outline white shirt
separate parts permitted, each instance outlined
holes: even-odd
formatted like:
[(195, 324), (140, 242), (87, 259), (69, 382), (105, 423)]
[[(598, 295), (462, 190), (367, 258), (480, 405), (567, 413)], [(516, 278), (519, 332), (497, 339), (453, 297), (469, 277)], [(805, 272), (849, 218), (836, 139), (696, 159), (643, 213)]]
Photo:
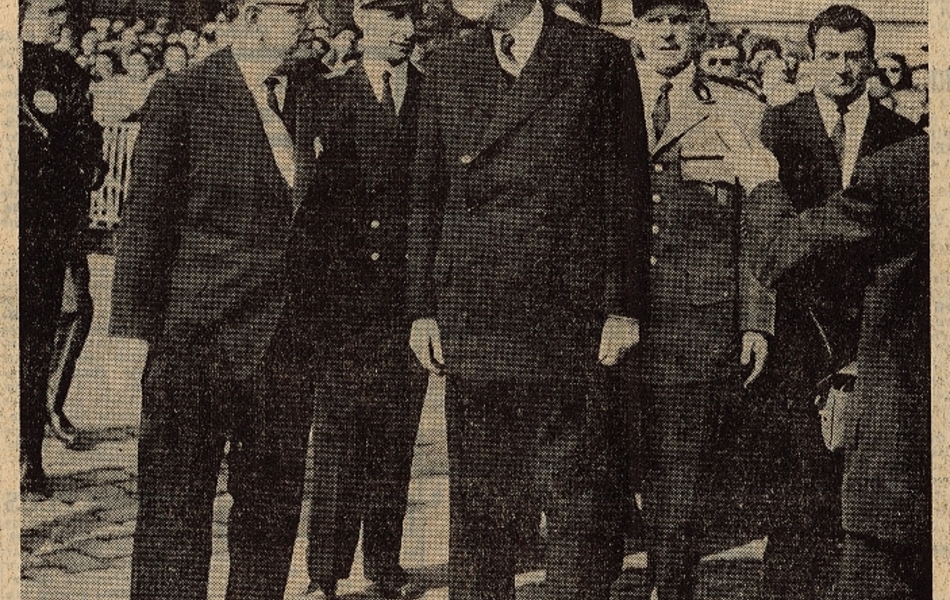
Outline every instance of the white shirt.
[(363, 66), (378, 102), (382, 102), (384, 85), (383, 74), (388, 71), (390, 75), (390, 85), (397, 114), (400, 112), (407, 86), (409, 61), (406, 60), (395, 66), (391, 65), (388, 61), (363, 58)]
[(660, 95), (661, 87), (667, 82), (673, 84), (668, 93), (670, 105), (671, 123), (674, 119), (675, 115), (682, 114), (684, 110), (696, 103), (696, 96), (693, 90), (693, 84), (695, 79), (696, 67), (691, 63), (673, 78), (669, 79), (653, 70), (644, 64), (638, 64), (638, 73), (643, 101), (644, 116), (651, 149), (657, 142), (654, 129), (652, 114)]
[[(291, 138), (282, 120), (267, 104), (267, 87), (264, 82), (269, 77), (275, 77), (266, 69), (252, 61), (242, 60), (238, 53), (234, 53), (235, 59), (257, 106), (267, 138), (270, 144), (275, 163), (289, 186), (293, 188), (295, 171), (294, 146)], [(287, 77), (276, 77), (278, 84), (275, 89), (279, 107), (283, 107), (287, 89)]]
[[(842, 188), (849, 187), (855, 167), (870, 109), (870, 102), (866, 91), (850, 104), (847, 113), (843, 116), (845, 127), (845, 139), (842, 163)], [(830, 137), (837, 123), (839, 115), (837, 104), (831, 99), (816, 91), (814, 95), (827, 132)]]
[[(512, 76), (518, 77), (535, 49), (543, 27), (544, 15), (541, 3), (537, 1), (529, 14), (520, 22), (508, 31), (492, 30), (495, 52), (501, 67)], [(510, 33), (515, 40), (510, 52), (514, 55), (514, 62), (501, 51), (501, 38), (506, 33)]]

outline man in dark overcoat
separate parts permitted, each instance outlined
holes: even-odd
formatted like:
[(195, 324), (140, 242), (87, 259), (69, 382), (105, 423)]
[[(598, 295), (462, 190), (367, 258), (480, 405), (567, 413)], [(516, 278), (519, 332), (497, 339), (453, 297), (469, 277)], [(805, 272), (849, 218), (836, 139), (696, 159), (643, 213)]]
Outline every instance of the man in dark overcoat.
[(314, 483), (307, 558), (311, 592), (321, 588), (327, 598), (335, 594), (337, 580), (348, 579), (362, 525), (363, 572), (386, 598), (397, 596), (408, 580), (399, 560), (413, 452), (428, 376), (416, 363), (406, 343), (410, 328), (405, 305), (407, 236), (409, 213), (409, 172), (415, 147), (422, 73), (409, 61), (414, 45), (413, 0), (358, 0), (352, 12), (362, 32), (363, 57), (346, 72), (310, 87), (313, 95), (303, 101), (310, 120), (306, 135), (322, 153), (314, 155), (316, 174), (313, 193), (321, 200), (313, 214), (322, 242), (312, 261), (322, 292), (313, 298), (320, 360), (317, 372), (314, 442)]
[[(761, 385), (776, 421), (769, 426), (776, 462), (775, 503), (769, 520), (764, 582), (765, 597), (816, 599), (832, 584), (840, 532), (839, 496), (842, 462), (826, 450), (820, 432), (820, 421), (815, 403), (817, 383), (853, 360), (857, 349), (863, 291), (871, 276), (870, 266), (856, 257), (848, 258), (849, 248), (838, 248), (836, 260), (809, 259), (798, 264), (777, 286), (776, 331), (771, 358)], [(779, 175), (795, 213), (820, 205), (849, 184), (857, 161), (901, 140), (922, 133), (914, 124), (869, 98), (866, 83), (874, 68), (876, 26), (866, 14), (849, 5), (835, 5), (818, 14), (809, 27), (808, 40), (813, 52), (814, 92), (804, 93), (787, 105), (769, 108), (763, 117), (761, 139), (779, 161)]]
[(105, 168), (102, 156), (102, 129), (92, 118), (92, 103), (88, 91), (89, 77), (67, 53), (53, 48), (68, 17), (66, 3), (55, 0), (28, 0), (20, 3), (20, 28), (22, 51), (19, 80), (19, 303), (20, 367), (20, 489), (25, 498), (48, 496), (49, 490), (42, 464), (42, 447), (47, 417), (47, 385), (71, 239), (87, 212), (89, 192), (100, 184)]
[(739, 418), (743, 385), (750, 385), (763, 370), (773, 325), (773, 295), (756, 280), (751, 271), (760, 229), (770, 223), (766, 217), (782, 206), (776, 161), (757, 139), (758, 118), (764, 108), (753, 96), (702, 78), (694, 64), (709, 24), (709, 10), (703, 0), (645, 0), (634, 3), (635, 37), (644, 55), (637, 65), (645, 103), (629, 110), (640, 111), (648, 125), (652, 186), (647, 232), (649, 239), (648, 315), (643, 332), (640, 371), (645, 392), (644, 426), (646, 470), (643, 498), (648, 535), (648, 564), (655, 599), (692, 599), (704, 505), (710, 498), (710, 478), (722, 466), (714, 461)]
[(931, 598), (930, 403), (929, 188), (929, 138), (921, 135), (896, 143), (859, 163), (851, 186), (821, 206), (808, 209), (780, 227), (759, 267), (764, 282), (778, 281), (808, 257), (833, 258), (837, 248), (848, 247), (874, 267), (874, 279), (865, 290), (857, 358), (857, 376), (853, 395), (846, 408), (847, 436), (842, 494), (842, 522), (846, 535), (837, 591), (841, 599)]
[(230, 600), (275, 600), (283, 598), (298, 526), (308, 436), (312, 412), (312, 330), (307, 330), (302, 298), (315, 293), (303, 286), (299, 273), (311, 267), (304, 258), (308, 242), (306, 211), (296, 159), (314, 148), (294, 147), (293, 119), (283, 113), (288, 82), (276, 72), (292, 52), (305, 25), (306, 3), (246, 0), (229, 26), (233, 43), (192, 67), (159, 81), (150, 96), (134, 153), (129, 193), (118, 246), (110, 330), (112, 334), (148, 342), (143, 388), (138, 490), (140, 499), (132, 557), (131, 592), (132, 600), (199, 600), (207, 598), (215, 491), (224, 450), (228, 442), (228, 488), (233, 498), (228, 529), (230, 568), (226, 597)]
[(531, 483), (540, 456), (549, 482), (544, 508), (548, 523), (546, 592), (553, 598), (606, 598), (622, 563), (622, 466), (616, 462), (620, 407), (604, 391), (605, 368), (614, 365), (637, 340), (643, 293), (640, 214), (647, 197), (645, 130), (641, 114), (627, 109), (641, 102), (629, 46), (602, 31), (575, 24), (546, 12), (537, 0), (457, 0), (452, 7), (478, 24), (473, 30), (435, 50), (429, 60), (421, 99), (418, 146), (413, 174), (409, 234), (409, 315), (414, 320), (409, 343), (421, 363), (432, 372), (445, 374), (450, 481), (449, 594), (453, 600), (513, 599), (515, 559), (523, 525), (537, 510)]

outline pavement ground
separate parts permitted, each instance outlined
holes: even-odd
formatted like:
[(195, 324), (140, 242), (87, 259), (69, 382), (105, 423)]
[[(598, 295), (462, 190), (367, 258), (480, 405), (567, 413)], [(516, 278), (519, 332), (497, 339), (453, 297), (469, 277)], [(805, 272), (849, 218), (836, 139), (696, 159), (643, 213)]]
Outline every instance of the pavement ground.
[[(49, 436), (44, 447), (44, 463), (54, 491), (52, 499), (21, 504), (21, 598), (28, 600), (127, 600), (129, 592), (130, 560), (137, 504), (136, 456), (140, 401), (139, 381), (145, 358), (145, 345), (107, 336), (113, 258), (102, 255), (90, 256), (91, 286), (96, 311), (91, 333), (79, 362), (65, 410), (81, 432), (78, 444), (68, 448)], [(426, 590), (423, 599), (432, 600), (447, 598), (448, 514), (448, 479), (441, 381), (434, 379), (430, 384), (417, 440), (401, 562)], [(704, 558), (700, 571), (700, 598), (740, 599), (756, 597), (764, 540), (759, 540)], [(215, 502), (209, 599), (224, 598), (227, 568), (226, 522), (231, 500), (225, 489), (226, 474), (222, 473)], [(308, 582), (305, 563), (306, 534), (310, 500), (305, 499), (285, 600), (319, 599), (320, 595), (304, 596)], [(646, 556), (641, 552), (626, 556), (623, 575), (614, 587), (616, 597), (633, 600), (646, 598), (644, 575)], [(369, 598), (370, 583), (363, 577), (361, 552), (359, 548), (351, 577), (339, 584), (340, 595)], [(540, 598), (544, 575), (538, 570), (518, 575), (518, 600)]]

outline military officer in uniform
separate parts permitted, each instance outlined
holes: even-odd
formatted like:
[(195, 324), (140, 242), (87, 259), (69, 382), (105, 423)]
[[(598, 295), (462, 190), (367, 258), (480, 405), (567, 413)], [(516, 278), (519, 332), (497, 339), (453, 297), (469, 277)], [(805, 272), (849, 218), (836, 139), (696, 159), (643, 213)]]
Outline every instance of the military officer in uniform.
[(102, 157), (102, 128), (93, 120), (88, 90), (89, 78), (70, 55), (53, 48), (67, 19), (67, 5), (61, 0), (26, 0), (20, 4), (20, 28), (22, 51), (19, 81), (19, 328), (21, 346), (20, 359), (20, 447), (21, 491), (26, 497), (47, 495), (49, 491), (42, 465), (42, 447), (46, 418), (47, 377), (61, 304), (69, 240), (88, 207), (88, 192), (100, 184), (104, 168)]
[(357, 0), (352, 16), (362, 32), (363, 57), (344, 73), (316, 83), (308, 90), (316, 95), (300, 103), (309, 113), (316, 172), (314, 197), (322, 199), (312, 216), (324, 242), (312, 264), (319, 265), (320, 298), (314, 298), (321, 358), (316, 397), (314, 444), (314, 485), (307, 558), (311, 592), (321, 589), (327, 598), (335, 595), (337, 581), (349, 577), (362, 524), (364, 574), (384, 597), (399, 597), (409, 580), (399, 561), (413, 450), (428, 378), (414, 360), (406, 343), (410, 327), (405, 308), (409, 170), (414, 150), (422, 73), (408, 61), (414, 46), (414, 0)]
[(648, 556), (654, 599), (692, 599), (698, 519), (714, 444), (722, 434), (717, 426), (745, 386), (755, 380), (764, 366), (773, 325), (774, 307), (771, 293), (752, 277), (750, 259), (755, 250), (758, 231), (780, 191), (775, 160), (760, 144), (755, 128), (763, 107), (749, 94), (701, 78), (694, 63), (710, 18), (704, 0), (644, 0), (634, 3), (635, 33), (644, 55), (638, 66), (651, 158), (651, 200), (646, 223), (649, 238), (648, 317), (644, 326), (641, 371), (645, 393), (647, 460), (644, 505), (648, 528)]

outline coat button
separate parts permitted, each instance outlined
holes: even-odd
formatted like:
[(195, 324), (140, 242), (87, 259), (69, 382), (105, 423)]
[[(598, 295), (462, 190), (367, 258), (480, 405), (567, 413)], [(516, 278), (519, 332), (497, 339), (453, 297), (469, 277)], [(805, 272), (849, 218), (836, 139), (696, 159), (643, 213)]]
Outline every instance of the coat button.
[(657, 259), (655, 256), (651, 256), (649, 260), (651, 265), (656, 265), (657, 263)]
[(659, 194), (653, 194), (652, 197), (652, 201), (655, 203), (660, 203), (662, 199), (661, 195)]
[(473, 160), (472, 156), (468, 154), (465, 154), (461, 156), (459, 160), (461, 164), (466, 165), (470, 164)]
[(658, 234), (660, 230), (659, 226), (655, 224), (653, 224), (651, 229), (653, 234)]
[(373, 252), (370, 257), (372, 261), (378, 261), (380, 257), (380, 254), (377, 252)]
[(724, 291), (722, 294), (724, 299), (725, 297), (726, 299), (730, 298), (731, 294), (729, 291)]
[(662, 173), (664, 171), (664, 167), (662, 163), (655, 163), (653, 166), (654, 172), (658, 173)]
[(370, 228), (374, 229), (378, 229), (380, 225), (380, 223), (378, 220), (374, 220), (370, 222)]

